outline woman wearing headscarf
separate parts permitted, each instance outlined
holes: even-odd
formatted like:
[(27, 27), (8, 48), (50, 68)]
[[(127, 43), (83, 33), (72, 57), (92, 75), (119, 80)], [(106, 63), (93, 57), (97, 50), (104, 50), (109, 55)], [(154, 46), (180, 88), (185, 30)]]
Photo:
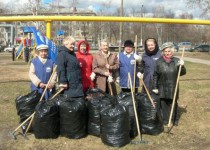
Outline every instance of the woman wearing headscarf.
[[(158, 44), (155, 38), (147, 38), (144, 43), (145, 51), (142, 56), (142, 60), (143, 70), (143, 80), (148, 90), (151, 92), (153, 85), (153, 77), (155, 64), (157, 60), (161, 57), (161, 53), (160, 53)], [(145, 94), (145, 90), (143, 87), (143, 91)], [(138, 75), (139, 77), (141, 76), (139, 75)]]
[(177, 88), (177, 93), (174, 93), (175, 90), (179, 67), (181, 64), (181, 70), (180, 74), (181, 76), (186, 74), (186, 69), (184, 65), (184, 61), (181, 59), (174, 57), (174, 47), (173, 43), (169, 42), (165, 43), (161, 46), (162, 54), (161, 58), (156, 61), (155, 71), (154, 72), (154, 87), (153, 92), (159, 95), (160, 100), (161, 104), (161, 108), (163, 120), (164, 125), (168, 124), (169, 120), (169, 117), (172, 105), (174, 94), (176, 94), (175, 105), (172, 120), (171, 120), (174, 125), (178, 125), (178, 120), (177, 116), (178, 110), (178, 105), (177, 101), (179, 97), (179, 91)]

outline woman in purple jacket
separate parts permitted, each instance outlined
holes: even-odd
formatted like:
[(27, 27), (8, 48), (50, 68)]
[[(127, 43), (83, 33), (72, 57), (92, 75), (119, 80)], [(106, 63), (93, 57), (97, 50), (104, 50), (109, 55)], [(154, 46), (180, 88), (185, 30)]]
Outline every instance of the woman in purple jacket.
[[(143, 80), (148, 90), (151, 92), (153, 88), (153, 77), (155, 64), (157, 60), (161, 57), (161, 53), (160, 53), (158, 44), (155, 38), (147, 38), (145, 41), (144, 48), (145, 46), (145, 52), (143, 53), (142, 60), (143, 69), (144, 71)], [(145, 89), (143, 88), (142, 92), (146, 93), (145, 92)]]

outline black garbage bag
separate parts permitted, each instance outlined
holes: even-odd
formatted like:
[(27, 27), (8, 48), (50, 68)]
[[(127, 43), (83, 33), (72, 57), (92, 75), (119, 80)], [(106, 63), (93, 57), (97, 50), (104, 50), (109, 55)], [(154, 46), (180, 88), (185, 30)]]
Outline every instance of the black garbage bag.
[(119, 147), (125, 146), (126, 144), (130, 143), (130, 137), (129, 133), (130, 131), (129, 114), (127, 109), (123, 105), (116, 103), (117, 104), (110, 105), (105, 108), (101, 110), (101, 138), (103, 143), (110, 146)]
[(88, 133), (95, 136), (100, 136), (100, 123), (101, 125), (100, 117), (100, 113), (101, 109), (102, 109), (111, 104), (110, 101), (109, 97), (105, 94), (100, 91), (101, 90), (95, 89), (93, 89), (89, 91), (88, 96), (92, 98), (88, 99), (87, 105), (88, 113)]
[[(36, 90), (34, 91), (33, 91), (24, 96), (18, 96), (15, 100), (17, 112), (17, 115), (20, 116), (20, 123), (21, 123), (29, 117), (35, 110), (35, 108), (39, 101), (41, 97), (41, 94)], [(27, 122), (22, 126), (23, 132), (25, 131), (28, 125), (30, 120)], [(31, 131), (31, 130), (32, 129), (28, 130)]]
[(64, 136), (68, 138), (74, 139), (78, 139), (86, 136), (87, 135), (86, 128), (86, 111), (85, 102), (83, 97), (73, 98), (67, 97), (67, 95), (62, 95), (64, 96), (60, 96), (60, 98), (58, 102), (56, 103), (59, 105), (60, 115), (60, 135)]
[(55, 99), (54, 99), (47, 101), (43, 101), (37, 104), (35, 111), (35, 115), (32, 123), (32, 127), (34, 132), (35, 138), (42, 139), (54, 139), (58, 137), (59, 135), (60, 126), (59, 115), (59, 108), (55, 101)]
[[(138, 132), (136, 122), (134, 110), (133, 104), (132, 97), (131, 93), (126, 92), (122, 92), (117, 95), (117, 99), (119, 103), (127, 108), (129, 112), (130, 126), (130, 136), (132, 139), (136, 137), (138, 134)], [(136, 108), (138, 108), (137, 102), (135, 105), (136, 105)]]
[(141, 131), (143, 134), (156, 135), (162, 132), (163, 130), (163, 125), (162, 118), (160, 110), (160, 101), (157, 95), (152, 93), (151, 96), (156, 107), (154, 108), (151, 103), (147, 95), (145, 94), (140, 94), (137, 96), (137, 100), (139, 104), (138, 105), (139, 122), (141, 130)]

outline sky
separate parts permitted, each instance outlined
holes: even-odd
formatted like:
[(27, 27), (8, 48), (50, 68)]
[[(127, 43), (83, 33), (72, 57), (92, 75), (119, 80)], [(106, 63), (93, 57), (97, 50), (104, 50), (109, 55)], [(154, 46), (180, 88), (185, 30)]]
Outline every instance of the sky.
[[(197, 19), (198, 19), (201, 13), (201, 11), (197, 8), (191, 9), (186, 6), (186, 0), (123, 0), (124, 11), (128, 11), (130, 9), (141, 9), (141, 8), (143, 4), (144, 9), (150, 14), (152, 13), (152, 9), (155, 7), (160, 6), (164, 6), (165, 10), (168, 11), (170, 11), (169, 10), (175, 14), (175, 17), (178, 17), (180, 14), (188, 12), (187, 13), (193, 14), (194, 18)], [(97, 13), (98, 12), (102, 9), (104, 10), (104, 4), (106, 4), (110, 2), (110, 7), (105, 10), (110, 11), (116, 10), (116, 8), (120, 8), (121, 2), (121, 0), (75, 0), (73, 1), (77, 1), (76, 7), (86, 9), (92, 10)], [(43, 3), (49, 3), (53, 2), (55, 3), (59, 3), (59, 5), (67, 6), (71, 5), (71, 4), (73, 0), (42, 0)], [(23, 4), (23, 3), (28, 1), (26, 0), (9, 0), (5, 1), (1, 0), (2, 2), (7, 3), (10, 1), (16, 2), (19, 1), (19, 4)]]

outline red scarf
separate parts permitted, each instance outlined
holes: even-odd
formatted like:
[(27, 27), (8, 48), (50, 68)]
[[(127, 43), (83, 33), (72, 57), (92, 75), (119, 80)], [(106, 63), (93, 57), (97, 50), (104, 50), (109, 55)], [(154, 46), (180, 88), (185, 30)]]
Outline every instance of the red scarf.
[(170, 58), (163, 56), (163, 59), (168, 63), (172, 62), (171, 61), (171, 58)]

